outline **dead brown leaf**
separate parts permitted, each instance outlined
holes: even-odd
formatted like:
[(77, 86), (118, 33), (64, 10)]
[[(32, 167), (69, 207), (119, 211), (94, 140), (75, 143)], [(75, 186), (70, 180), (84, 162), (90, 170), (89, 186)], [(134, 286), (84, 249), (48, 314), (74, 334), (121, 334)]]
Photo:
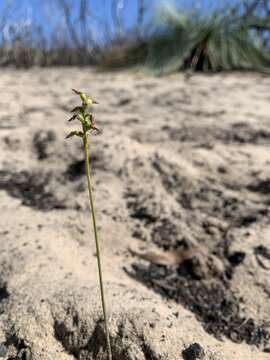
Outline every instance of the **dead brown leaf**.
[(201, 253), (206, 253), (206, 249), (201, 246), (193, 246), (187, 249), (180, 249), (168, 251), (162, 251), (157, 249), (153, 250), (148, 250), (144, 252), (140, 252), (136, 250), (129, 248), (129, 250), (133, 255), (157, 265), (172, 266), (177, 266), (185, 261), (190, 259), (194, 257), (197, 253), (203, 254)]

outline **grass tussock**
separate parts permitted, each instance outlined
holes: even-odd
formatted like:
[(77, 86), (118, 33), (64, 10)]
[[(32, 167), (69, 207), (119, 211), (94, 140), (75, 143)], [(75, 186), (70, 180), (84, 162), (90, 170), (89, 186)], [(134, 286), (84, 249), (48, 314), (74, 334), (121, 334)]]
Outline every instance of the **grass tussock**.
[(209, 16), (201, 16), (198, 14), (186, 15), (181, 13), (165, 11), (163, 18), (163, 30), (153, 36), (149, 42), (149, 51), (147, 59), (147, 65), (159, 74), (167, 74), (182, 69), (187, 69), (198, 70), (206, 72), (210, 71), (214, 72), (222, 70), (255, 70), (268, 71), (270, 67), (270, 57), (259, 38), (250, 28), (250, 23), (238, 17), (227, 14), (214, 13)]

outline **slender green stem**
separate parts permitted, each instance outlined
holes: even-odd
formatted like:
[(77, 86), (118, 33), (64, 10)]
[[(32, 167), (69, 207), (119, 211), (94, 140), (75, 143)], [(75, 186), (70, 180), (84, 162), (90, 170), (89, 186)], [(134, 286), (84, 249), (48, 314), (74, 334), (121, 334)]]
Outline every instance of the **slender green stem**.
[(107, 346), (108, 360), (112, 360), (112, 356), (110, 340), (109, 333), (108, 325), (106, 308), (104, 292), (103, 285), (101, 260), (100, 247), (97, 228), (96, 221), (95, 209), (94, 205), (91, 180), (90, 164), (88, 150), (88, 138), (86, 133), (84, 133), (83, 139), (84, 147), (85, 165), (88, 187), (89, 197), (93, 224), (95, 239), (97, 258), (98, 268), (99, 280), (101, 296), (103, 313), (104, 322), (105, 326), (106, 338)]

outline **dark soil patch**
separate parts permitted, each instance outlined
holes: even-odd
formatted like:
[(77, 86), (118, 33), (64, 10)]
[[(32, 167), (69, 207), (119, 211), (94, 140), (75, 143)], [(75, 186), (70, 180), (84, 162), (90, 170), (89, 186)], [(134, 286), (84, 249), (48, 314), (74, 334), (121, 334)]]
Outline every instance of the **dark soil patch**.
[[(219, 219), (238, 226), (245, 226), (258, 220), (263, 215), (267, 215), (269, 207), (266, 200), (262, 198), (260, 203), (254, 201), (252, 197), (248, 194), (242, 195), (241, 191), (244, 187), (237, 183), (237, 177), (231, 185), (235, 191), (228, 190), (228, 185), (220, 178), (213, 180), (205, 178), (194, 182), (174, 163), (169, 162), (168, 160), (158, 156), (153, 159), (152, 165), (161, 177), (162, 183), (167, 192), (172, 195), (178, 200), (179, 206), (194, 213), (203, 213), (207, 216), (217, 217), (217, 213)], [(248, 190), (252, 191), (258, 191), (265, 194), (268, 191), (269, 185), (267, 181), (258, 184), (255, 179), (251, 179), (257, 184), (253, 187), (249, 185)]]
[(241, 300), (231, 291), (229, 281), (225, 276), (222, 280), (217, 278), (197, 279), (193, 276), (191, 269), (191, 265), (188, 260), (176, 270), (170, 269), (163, 266), (153, 265), (146, 267), (135, 265), (133, 266), (134, 270), (133, 276), (137, 279), (167, 298), (172, 299), (181, 304), (193, 312), (202, 323), (206, 331), (221, 340), (224, 335), (236, 343), (245, 342), (251, 345), (256, 345), (264, 349), (269, 345), (270, 335), (266, 329), (266, 325), (262, 324), (256, 324), (255, 320), (251, 318), (240, 315), (240, 308)]
[(32, 355), (30, 347), (28, 346), (24, 340), (24, 339), (19, 338), (16, 334), (6, 334), (6, 342), (2, 344), (1, 343), (2, 351), (5, 355), (6, 356), (8, 356), (7, 360), (19, 360), (17, 359), (24, 360), (30, 360), (32, 359)]
[[(71, 181), (73, 181), (79, 179), (83, 176), (85, 175), (85, 162), (84, 158), (80, 159), (76, 159), (71, 162), (70, 162), (65, 171), (63, 174), (64, 177)], [(104, 154), (100, 153), (98, 155), (94, 154), (91, 154), (90, 158), (91, 164), (91, 170), (94, 175), (96, 169), (98, 168), (100, 170), (105, 170), (106, 168), (104, 161), (103, 155)]]
[(189, 346), (189, 347), (182, 351), (182, 355), (184, 359), (185, 360), (189, 360), (204, 359), (205, 355), (204, 349), (203, 349), (201, 345), (197, 343), (194, 343)]
[(0, 190), (4, 190), (8, 192), (8, 194), (14, 197), (18, 198), (22, 200), (22, 204), (28, 206), (41, 210), (64, 209), (65, 207), (62, 202), (59, 202), (52, 192), (48, 191), (46, 188), (46, 186), (53, 175), (48, 173), (44, 174), (36, 173), (30, 173), (26, 171), (17, 172), (12, 172), (1, 170), (0, 173)]
[(39, 160), (43, 160), (47, 158), (51, 153), (54, 149), (52, 151), (52, 143), (56, 141), (56, 137), (55, 133), (51, 130), (46, 131), (42, 130), (40, 130), (34, 135), (33, 139), (33, 143), (35, 151)]
[[(217, 191), (206, 187), (198, 189), (190, 189), (181, 193), (181, 188), (185, 185), (179, 180), (176, 185), (169, 187), (171, 194), (167, 196), (170, 202), (170, 196), (179, 196), (178, 206), (171, 210), (166, 209), (166, 199), (155, 198), (155, 193), (150, 194), (141, 192), (136, 194), (130, 193), (126, 195), (128, 208), (130, 213), (130, 217), (141, 223), (151, 239), (158, 246), (166, 250), (172, 248), (176, 248), (184, 241), (195, 240), (207, 244), (211, 243), (216, 245), (215, 251), (223, 251), (224, 244), (227, 230), (233, 227), (246, 227), (261, 220), (264, 217), (269, 216), (269, 210), (267, 206), (263, 204), (254, 202), (243, 197), (232, 197), (221, 190)], [(174, 194), (174, 188), (178, 190), (179, 194)], [(185, 201), (182, 200), (185, 194)]]
[(267, 144), (270, 138), (270, 131), (266, 129), (256, 129), (245, 123), (229, 128), (214, 127), (210, 128), (208, 126), (204, 127), (192, 126), (177, 128), (170, 127), (165, 130), (168, 132), (170, 140), (185, 142), (193, 142), (199, 144), (213, 144), (218, 142), (228, 144), (234, 143), (237, 144)]
[(82, 160), (78, 160), (71, 162), (68, 166), (66, 171), (64, 175), (71, 181), (73, 181), (79, 178), (85, 174), (85, 162), (83, 158)]
[[(145, 143), (151, 142), (152, 143), (164, 141), (164, 139), (181, 143), (192, 144), (196, 146), (212, 149), (216, 144), (234, 144), (238, 145), (251, 144), (267, 145), (270, 138), (270, 131), (266, 128), (256, 128), (246, 123), (237, 123), (230, 127), (214, 126), (200, 126), (191, 124), (179, 126), (174, 126), (166, 125), (162, 126), (162, 134), (158, 133), (153, 136), (153, 134), (141, 131), (142, 132), (136, 132), (133, 137), (138, 141)], [(201, 113), (197, 113), (198, 117), (202, 115)]]
[(244, 261), (246, 254), (244, 252), (240, 251), (237, 251), (227, 255), (228, 259), (232, 267), (238, 266), (239, 265)]
[(249, 185), (248, 188), (251, 191), (256, 192), (267, 195), (268, 194), (270, 193), (270, 179), (265, 179), (263, 180), (257, 180), (256, 182)]
[[(201, 177), (195, 178), (183, 167), (177, 162), (157, 153), (151, 159), (152, 164), (153, 178), (159, 180), (160, 184), (156, 181), (154, 186), (148, 183), (140, 187), (135, 184), (126, 192), (127, 206), (131, 217), (134, 221), (134, 228), (138, 229), (138, 223), (146, 232), (146, 238), (163, 250), (169, 250), (192, 246), (192, 244), (201, 245), (207, 248), (208, 254), (186, 261), (176, 269), (152, 264), (148, 268), (134, 264), (134, 272), (129, 274), (164, 296), (182, 304), (194, 313), (202, 323), (206, 331), (219, 339), (225, 336), (233, 341), (238, 343), (243, 342), (265, 349), (269, 348), (270, 336), (266, 323), (258, 323), (241, 310), (241, 299), (231, 290), (230, 282), (234, 275), (235, 268), (241, 265), (246, 255), (244, 251), (231, 252), (231, 239), (230, 234), (233, 229), (246, 228), (269, 217), (269, 207), (265, 195), (268, 191), (269, 185), (267, 180), (258, 184), (255, 174), (247, 172), (242, 175), (245, 179), (239, 179), (241, 173), (238, 162), (235, 167), (233, 163), (227, 168), (233, 176), (228, 181), (228, 173), (221, 172), (217, 177), (215, 169), (203, 172)], [(239, 133), (207, 128), (200, 135), (202, 140), (210, 136), (215, 141), (246, 143), (246, 142), (257, 143), (265, 140), (269, 134), (244, 126)], [(262, 248), (257, 248), (253, 250), (261, 267), (268, 268), (268, 252)], [(214, 256), (220, 263), (221, 272), (210, 273), (205, 260), (207, 256)], [(193, 140), (197, 142), (198, 128), (194, 129), (189, 128), (190, 136), (195, 136)], [(155, 192), (155, 186), (163, 187), (163, 196)], [(247, 184), (255, 184), (254, 188)], [(144, 171), (148, 175), (149, 169)]]
[(0, 302), (9, 297), (9, 294), (6, 287), (4, 286), (5, 287), (1, 287), (0, 290)]
[[(247, 173), (248, 177), (243, 184), (239, 181), (246, 173), (237, 167), (228, 170), (232, 171), (229, 188), (222, 173), (216, 176), (215, 170), (203, 173), (201, 178), (195, 179), (183, 168), (177, 163), (159, 155), (155, 155), (152, 159), (152, 168), (167, 194), (167, 196), (159, 197), (156, 193), (155, 188), (148, 184), (144, 187), (131, 189), (126, 196), (127, 204), (131, 218), (135, 219), (135, 227), (140, 223), (147, 233), (152, 242), (160, 248), (165, 250), (178, 248), (182, 246), (189, 247), (192, 243), (204, 245), (208, 250), (210, 255), (215, 255), (223, 266), (222, 275), (212, 274), (202, 271), (203, 276), (197, 276), (205, 262), (202, 254), (201, 263), (196, 259), (185, 261), (178, 269), (151, 264), (148, 268), (134, 263), (134, 271), (130, 275), (162, 295), (183, 305), (194, 313), (202, 323), (206, 331), (219, 339), (226, 337), (237, 343), (244, 342), (265, 349), (269, 348), (270, 340), (267, 324), (259, 323), (241, 311), (241, 299), (231, 291), (230, 283), (236, 267), (241, 265), (246, 255), (243, 251), (234, 252), (230, 251), (230, 238), (229, 234), (232, 229), (246, 228), (269, 217), (269, 208), (265, 195), (269, 189), (269, 181), (258, 182), (257, 175)], [(236, 133), (232, 138), (230, 133), (217, 132), (214, 141), (219, 137), (225, 142), (235, 141), (256, 143), (265, 139), (268, 135), (248, 128), (240, 134), (244, 139), (236, 138)], [(260, 264), (268, 269), (268, 253), (266, 249), (256, 248), (254, 251)], [(190, 135), (195, 136), (197, 132), (192, 129)], [(202, 138), (209, 135), (202, 133)], [(248, 187), (247, 184), (256, 184)], [(239, 170), (239, 176), (235, 175)], [(197, 137), (193, 140), (198, 142)]]
[[(222, 175), (213, 180), (209, 174), (209, 179), (204, 176), (200, 179), (195, 180), (176, 163), (158, 155), (154, 155), (152, 159), (152, 168), (149, 173), (160, 181), (160, 185), (156, 182), (156, 187), (163, 187), (165, 195), (161, 196), (149, 182), (144, 186), (131, 188), (126, 192), (127, 206), (131, 217), (134, 221), (134, 233), (138, 234), (138, 224), (145, 228), (146, 238), (151, 238), (151, 241), (161, 248), (167, 250), (171, 248), (177, 248), (182, 241), (194, 240), (207, 246), (216, 246), (214, 250), (218, 252), (223, 251), (227, 230), (233, 228), (245, 228), (269, 216), (269, 206), (264, 194), (259, 194), (255, 197), (252, 190), (241, 184), (238, 177), (234, 174), (231, 181), (232, 189), (228, 187)], [(255, 180), (250, 174), (247, 184)]]

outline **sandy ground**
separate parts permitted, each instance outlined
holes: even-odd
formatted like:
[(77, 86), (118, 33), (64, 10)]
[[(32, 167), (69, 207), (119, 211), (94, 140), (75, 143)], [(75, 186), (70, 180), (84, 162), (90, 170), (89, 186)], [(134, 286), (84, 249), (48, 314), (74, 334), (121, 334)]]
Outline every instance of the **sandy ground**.
[[(65, 135), (78, 125), (66, 121), (70, 109), (78, 103), (71, 91), (72, 87), (84, 90), (101, 102), (96, 111), (97, 121), (103, 132), (91, 139), (94, 189), (103, 256), (104, 273), (114, 359), (126, 360), (227, 359), (270, 359), (270, 212), (269, 108), (270, 104), (270, 78), (255, 74), (196, 75), (192, 76), (176, 75), (165, 78), (153, 78), (139, 74), (97, 73), (90, 69), (62, 68), (24, 71), (2, 70), (0, 80), (0, 327), (0, 359), (106, 359), (104, 333), (102, 324), (94, 242), (87, 199), (82, 147), (79, 139), (64, 140)], [(177, 255), (179, 262), (176, 266), (156, 264), (157, 255), (148, 252), (151, 247)], [(144, 253), (146, 260), (131, 253), (128, 248)]]

